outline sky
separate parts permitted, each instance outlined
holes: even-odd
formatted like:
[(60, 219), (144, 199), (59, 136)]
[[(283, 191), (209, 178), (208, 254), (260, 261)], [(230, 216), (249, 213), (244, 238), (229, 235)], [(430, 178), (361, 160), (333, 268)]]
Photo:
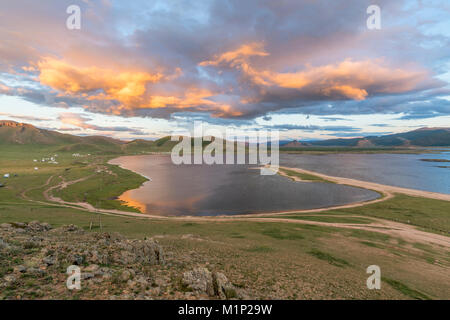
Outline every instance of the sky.
[[(449, 127), (450, 117), (450, 4), (447, 0), (343, 0), (339, 1), (317, 0), (189, 0), (141, 0), (129, 1), (107, 0), (58, 0), (36, 1), (0, 1), (0, 119), (30, 123), (38, 127), (78, 135), (103, 135), (123, 139), (153, 139), (192, 127), (194, 121), (203, 121), (207, 127), (220, 129), (231, 128), (238, 130), (279, 130), (281, 138), (305, 140), (355, 137), (403, 132), (423, 127)], [(366, 10), (371, 4), (380, 7), (381, 29), (368, 29), (366, 22), (370, 15)], [(66, 9), (73, 4), (80, 7), (80, 29), (69, 29), (65, 23), (71, 15)]]

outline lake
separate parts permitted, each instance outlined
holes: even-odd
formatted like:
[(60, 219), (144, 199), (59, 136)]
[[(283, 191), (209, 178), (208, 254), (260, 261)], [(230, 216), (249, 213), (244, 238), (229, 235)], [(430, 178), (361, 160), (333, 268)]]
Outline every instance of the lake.
[(139, 173), (151, 179), (138, 189), (128, 191), (122, 195), (120, 199), (148, 214), (169, 216), (190, 215), (226, 215), (260, 213), (286, 211), (327, 207), (378, 198), (380, 194), (367, 190), (328, 183), (296, 182), (278, 175), (268, 176), (261, 176), (259, 170), (250, 165), (173, 165), (169, 155), (144, 155), (142, 156), (126, 156), (115, 159), (110, 162)]
[(297, 167), (322, 173), (333, 176), (349, 178), (408, 188), (450, 194), (450, 162), (431, 162), (421, 161), (421, 159), (433, 159), (450, 160), (450, 151), (446, 151), (438, 154), (342, 154), (308, 155), (280, 154), (280, 161), (281, 165), (289, 167)]

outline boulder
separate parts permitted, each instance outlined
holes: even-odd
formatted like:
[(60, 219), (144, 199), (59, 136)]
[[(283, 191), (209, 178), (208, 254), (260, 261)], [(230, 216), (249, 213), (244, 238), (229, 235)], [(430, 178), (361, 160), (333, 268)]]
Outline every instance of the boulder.
[(164, 263), (163, 251), (160, 245), (154, 240), (150, 239), (150, 240), (137, 241), (131, 242), (131, 251), (135, 256), (136, 261), (134, 262), (153, 265), (160, 264)]
[(208, 269), (204, 268), (195, 268), (197, 269), (183, 273), (182, 285), (191, 290), (197, 293), (202, 294), (206, 294), (209, 296), (214, 296), (213, 278), (211, 273)]
[(217, 272), (213, 274), (213, 280), (214, 292), (218, 297), (222, 299), (226, 299), (235, 298), (236, 296), (236, 292), (235, 288), (225, 275), (222, 273)]
[(27, 230), (35, 232), (44, 232), (49, 230), (52, 229), (51, 225), (47, 223), (41, 223), (38, 221), (33, 221), (29, 223), (28, 224), (26, 227)]
[(49, 266), (53, 265), (57, 263), (57, 260), (55, 256), (51, 255), (49, 256), (47, 256), (43, 258), (43, 263), (47, 265), (48, 266)]
[(205, 294), (211, 297), (216, 296), (222, 299), (229, 299), (237, 297), (236, 291), (233, 285), (223, 273), (216, 272), (212, 273), (206, 268), (197, 268), (195, 269), (184, 273), (182, 280), (182, 285), (198, 294)]

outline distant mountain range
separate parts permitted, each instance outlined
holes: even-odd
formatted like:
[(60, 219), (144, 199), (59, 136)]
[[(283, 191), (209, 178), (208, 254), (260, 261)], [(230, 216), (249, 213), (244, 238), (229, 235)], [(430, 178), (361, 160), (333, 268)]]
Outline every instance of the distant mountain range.
[[(13, 145), (36, 146), (50, 146), (54, 147), (58, 150), (71, 152), (108, 153), (125, 153), (147, 151), (161, 152), (170, 151), (177, 142), (172, 142), (168, 136), (155, 141), (144, 140), (140, 139), (131, 141), (124, 141), (107, 137), (99, 136), (76, 136), (38, 128), (33, 125), (11, 121), (0, 121), (0, 146)], [(295, 141), (281, 141), (279, 146), (283, 149), (291, 149), (313, 147), (358, 147), (362, 148), (383, 147), (427, 147), (450, 146), (450, 128), (422, 128), (410, 132), (380, 136), (370, 136), (362, 138), (335, 139), (303, 142)]]
[(298, 148), (311, 146), (332, 147), (358, 147), (362, 148), (383, 147), (427, 147), (450, 146), (450, 128), (423, 128), (403, 133), (380, 136), (370, 136), (359, 138), (335, 139), (301, 142), (295, 140), (293, 141), (285, 141), (280, 143), (280, 146), (284, 148)]

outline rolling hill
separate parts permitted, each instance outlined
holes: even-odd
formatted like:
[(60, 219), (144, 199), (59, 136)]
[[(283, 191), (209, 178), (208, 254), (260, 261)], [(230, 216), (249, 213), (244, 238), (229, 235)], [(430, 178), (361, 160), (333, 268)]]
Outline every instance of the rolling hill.
[(369, 136), (361, 138), (334, 139), (314, 141), (310, 141), (305, 143), (301, 143), (297, 141), (281, 143), (281, 147), (285, 148), (314, 146), (329, 147), (358, 147), (362, 148), (381, 147), (429, 147), (450, 146), (450, 128), (423, 128), (403, 133), (380, 136)]
[(0, 146), (31, 146), (52, 147), (56, 151), (63, 151), (77, 153), (129, 153), (145, 151), (166, 151), (170, 150), (173, 143), (168, 139), (163, 138), (155, 141), (141, 140), (135, 140), (128, 142), (101, 136), (76, 136), (38, 128), (33, 125), (11, 121), (0, 121)]
[[(169, 136), (167, 136), (154, 141), (139, 139), (131, 141), (124, 141), (107, 137), (99, 136), (76, 136), (38, 128), (33, 125), (4, 120), (0, 122), (0, 146), (10, 146), (14, 145), (33, 146), (45, 146), (52, 147), (57, 151), (64, 151), (78, 153), (114, 153), (118, 154), (125, 153), (139, 153), (143, 151), (160, 152), (165, 152), (170, 151), (177, 142), (171, 141)], [(279, 146), (283, 149), (292, 149), (314, 147), (350, 147), (365, 148), (382, 147), (387, 148), (394, 147), (429, 147), (450, 146), (450, 128), (423, 128), (412, 131), (403, 133), (380, 136), (370, 136), (362, 138), (335, 139), (304, 142), (296, 141), (281, 141)], [(209, 142), (204, 142), (205, 147)]]

